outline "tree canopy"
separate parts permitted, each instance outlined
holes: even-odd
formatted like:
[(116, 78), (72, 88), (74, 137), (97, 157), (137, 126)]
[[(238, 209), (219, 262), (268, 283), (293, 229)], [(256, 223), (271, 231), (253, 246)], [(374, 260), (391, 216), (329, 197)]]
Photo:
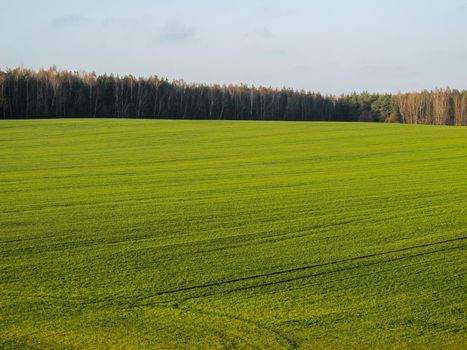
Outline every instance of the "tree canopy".
[(336, 96), (286, 88), (259, 87), (244, 85), (221, 85), (189, 84), (181, 80), (170, 81), (156, 76), (145, 78), (137, 78), (131, 75), (98, 75), (94, 73), (65, 71), (53, 68), (36, 71), (24, 68), (17, 68), (4, 71), (0, 70), (0, 115), (5, 119), (30, 118), (82, 117), (180, 119), (230, 119), (304, 121), (353, 121), (467, 125), (467, 91), (460, 91), (447, 88), (412, 93), (386, 94), (374, 94), (367, 92)]

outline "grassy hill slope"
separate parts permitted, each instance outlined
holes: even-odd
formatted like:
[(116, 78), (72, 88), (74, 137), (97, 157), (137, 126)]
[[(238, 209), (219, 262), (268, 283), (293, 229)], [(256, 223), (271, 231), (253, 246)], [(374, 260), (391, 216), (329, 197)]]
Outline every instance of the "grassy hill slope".
[(465, 348), (467, 344), (466, 323), (467, 171), (467, 128), (392, 124), (129, 120), (56, 120), (1, 121), (0, 126), (0, 348), (115, 349), (246, 348), (285, 349), (304, 348)]

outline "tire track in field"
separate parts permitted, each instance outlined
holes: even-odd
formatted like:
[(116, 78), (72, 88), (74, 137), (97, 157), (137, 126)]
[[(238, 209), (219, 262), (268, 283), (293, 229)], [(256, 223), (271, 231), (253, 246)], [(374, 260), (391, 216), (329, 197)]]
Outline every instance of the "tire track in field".
[[(445, 251), (456, 250), (460, 247), (449, 247), (428, 252), (419, 253), (390, 259), (361, 265), (352, 266), (344, 268), (327, 271), (309, 275), (299, 276), (295, 277), (272, 282), (267, 282), (255, 285), (237, 288), (229, 290), (224, 292), (223, 294), (230, 293), (262, 287), (280, 284), (305, 279), (327, 275), (354, 270), (379, 265), (396, 261), (398, 261), (429, 255)], [(201, 295), (188, 298), (191, 299), (195, 299), (207, 296), (209, 295)]]
[[(327, 284), (334, 284), (347, 281), (350, 279), (355, 280), (356, 277), (366, 277), (371, 276), (376, 274), (373, 272), (362, 272), (364, 273), (353, 274), (352, 277), (345, 277), (329, 279), (325, 279)], [(422, 261), (420, 262), (415, 262), (398, 266), (399, 269), (403, 268), (404, 269), (411, 267), (418, 266), (426, 264), (427, 263)], [(291, 291), (296, 290), (303, 289), (304, 285), (299, 285), (287, 289), (287, 291)], [(387, 272), (393, 270), (393, 267), (378, 269), (377, 273)], [(304, 286), (323, 286), (323, 283), (319, 282), (317, 283), (308, 283)], [(430, 260), (430, 263), (436, 263), (440, 261), (444, 261), (444, 258), (439, 258)], [(456, 248), (449, 248), (447, 249), (437, 250), (429, 253), (436, 253), (440, 251), (452, 250), (456, 250)], [(377, 264), (367, 264), (365, 265), (359, 265), (360, 268), (370, 267)], [(381, 262), (381, 264), (388, 263), (392, 262), (392, 260), (388, 260)], [(273, 291), (267, 292), (262, 294), (276, 293), (273, 289)], [(231, 291), (227, 291), (223, 294), (227, 294)], [(335, 271), (330, 271), (329, 276), (331, 273)], [(208, 296), (215, 295), (216, 294), (212, 294)], [(408, 259), (413, 256), (409, 256)]]
[[(184, 298), (171, 305), (175, 308), (203, 315), (212, 316), (234, 320), (245, 324), (251, 327), (255, 327), (273, 335), (276, 339), (280, 339), (287, 349), (298, 349), (299, 345), (294, 339), (261, 323), (256, 321), (238, 317), (224, 313), (209, 311), (186, 305), (186, 303), (192, 300), (217, 295), (217, 292), (210, 293)], [(224, 295), (250, 289), (258, 288), (266, 286), (284, 283), (297, 280), (310, 278), (318, 276), (327, 275), (379, 265), (396, 261), (404, 260), (433, 254), (444, 251), (456, 250), (462, 247), (455, 246), (457, 247), (446, 247), (427, 252), (423, 252), (406, 256), (401, 256), (381, 261), (354, 266), (308, 275), (296, 277), (278, 281), (264, 283), (251, 286), (242, 287), (221, 292)], [(406, 266), (408, 266), (423, 264), (419, 262), (420, 263), (412, 263)], [(338, 278), (337, 281), (342, 281), (350, 278)], [(371, 275), (371, 273), (366, 273), (363, 275)]]
[[(257, 321), (250, 320), (246, 318), (242, 318), (231, 315), (225, 313), (208, 311), (190, 306), (187, 306), (186, 303), (192, 300), (207, 297), (218, 295), (215, 291), (214, 293), (205, 294), (200, 296), (188, 297), (176, 302), (176, 303), (171, 306), (178, 309), (186, 310), (205, 315), (210, 315), (218, 317), (223, 317), (242, 322), (275, 334), (277, 337), (282, 338), (285, 344), (287, 344), (287, 348), (292, 349), (299, 349), (299, 344), (294, 339), (283, 334), (283, 333), (270, 328)], [(247, 288), (238, 288), (240, 289), (231, 290), (223, 292), (223, 295), (233, 293)], [(337, 278), (330, 281), (332, 282), (340, 282), (348, 280), (348, 276), (343, 278)], [(410, 266), (423, 265), (423, 262), (415, 262), (417, 263), (412, 263), (402, 266), (405, 268)], [(373, 273), (362, 273), (357, 276), (369, 276)], [(429, 253), (433, 253), (450, 249), (450, 248), (438, 250)], [(366, 267), (377, 264), (368, 264), (359, 267)], [(389, 262), (397, 259), (391, 259), (382, 263)], [(322, 285), (319, 283), (314, 283), (313, 286)], [(261, 286), (253, 286), (249, 288), (262, 287)], [(291, 288), (295, 290), (299, 288)], [(333, 273), (338, 271), (332, 271)], [(308, 287), (311, 284), (307, 284)], [(390, 270), (389, 268), (385, 270)]]
[[(467, 236), (435, 242), (418, 245), (381, 252), (358, 256), (320, 264), (315, 264), (277, 271), (267, 273), (259, 274), (227, 280), (191, 286), (157, 292), (150, 296), (140, 299), (141, 300), (147, 300), (159, 296), (175, 294), (181, 292), (189, 291), (211, 287), (221, 286), (232, 283), (257, 279), (266, 277), (277, 276), (284, 274), (298, 272), (321, 267), (338, 265), (343, 263), (352, 262), (363, 260), (370, 258), (384, 256), (407, 251), (440, 245), (453, 242), (467, 240)], [(353, 266), (353, 267), (324, 272), (312, 275), (302, 276), (297, 277), (294, 279), (300, 279), (312, 277), (331, 273), (353, 269), (361, 267), (362, 266)], [(281, 281), (271, 282), (257, 286), (261, 286), (292, 281), (294, 278)], [(435, 252), (421, 253), (409, 256), (410, 257), (420, 256)], [(393, 259), (391, 260), (400, 260), (408, 257), (407, 256)], [(443, 249), (437, 251), (448, 250), (450, 249)], [(247, 288), (253, 288), (254, 286)]]
[(298, 349), (298, 343), (285, 335), (262, 324), (261, 323), (246, 319), (233, 316), (223, 313), (208, 311), (188, 306), (179, 306), (184, 303), (190, 299), (186, 299), (173, 305), (185, 311), (192, 312), (198, 314), (217, 317), (222, 318), (226, 318), (230, 320), (239, 322), (248, 325), (247, 327), (250, 328), (255, 327), (264, 331), (267, 333), (271, 333), (276, 338), (280, 340), (285, 344), (288, 349)]
[[(284, 279), (271, 282), (266, 282), (258, 284), (242, 287), (235, 288), (220, 292), (225, 295), (228, 294), (252, 289), (296, 281), (310, 278), (323, 276), (360, 269), (392, 262), (404, 260), (433, 254), (445, 251), (450, 251), (459, 249), (461, 247), (449, 247), (445, 248), (439, 249), (433, 251), (414, 254), (371, 263), (367, 263), (362, 265), (358, 265), (327, 271)], [(219, 292), (211, 292), (184, 298), (177, 303), (181, 304), (191, 300), (203, 298), (219, 294)], [(149, 303), (133, 305), (134, 306), (150, 306), (154, 304), (150, 302)], [(154, 297), (148, 297), (141, 300), (147, 300)], [(337, 279), (340, 280), (345, 280), (348, 278)]]

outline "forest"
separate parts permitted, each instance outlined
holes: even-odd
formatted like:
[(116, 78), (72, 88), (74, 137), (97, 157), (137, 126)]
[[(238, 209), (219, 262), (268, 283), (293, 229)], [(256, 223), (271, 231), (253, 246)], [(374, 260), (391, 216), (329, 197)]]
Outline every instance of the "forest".
[(182, 80), (171, 81), (155, 76), (144, 78), (131, 76), (103, 75), (80, 71), (59, 70), (55, 67), (36, 71), (22, 67), (13, 69), (0, 70), (0, 116), (4, 119), (51, 118), (130, 118), (260, 120), (306, 121), (353, 121), (448, 125), (467, 125), (467, 91), (445, 88), (428, 91), (392, 94), (382, 94), (363, 92), (337, 96), (287, 88), (258, 87), (246, 85), (212, 85), (188, 83)]

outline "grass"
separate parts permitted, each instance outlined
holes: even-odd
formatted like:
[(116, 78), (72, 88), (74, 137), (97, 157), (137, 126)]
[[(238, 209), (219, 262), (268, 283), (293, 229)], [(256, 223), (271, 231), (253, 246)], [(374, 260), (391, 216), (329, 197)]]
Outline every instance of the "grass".
[(185, 348), (244, 349), (348, 349), (355, 348), (462, 349), (467, 347), (466, 317), (467, 177), (467, 128), (434, 126), (351, 123), (308, 123), (221, 121), (86, 120), (61, 119), (53, 120), (1, 121), (0, 126), (0, 348), (65, 349), (180, 349)]

